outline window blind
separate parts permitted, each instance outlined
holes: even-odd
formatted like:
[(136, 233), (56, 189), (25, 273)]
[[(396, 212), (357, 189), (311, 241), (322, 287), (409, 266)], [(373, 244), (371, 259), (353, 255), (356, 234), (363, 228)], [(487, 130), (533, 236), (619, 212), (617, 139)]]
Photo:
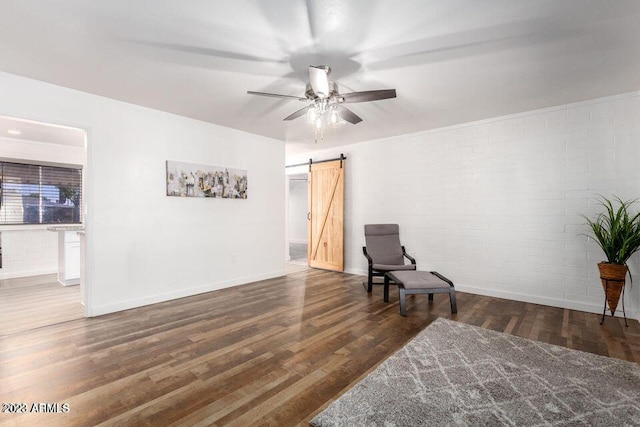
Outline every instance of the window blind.
[(0, 224), (42, 224), (81, 223), (82, 183), (82, 169), (37, 165), (0, 162)]

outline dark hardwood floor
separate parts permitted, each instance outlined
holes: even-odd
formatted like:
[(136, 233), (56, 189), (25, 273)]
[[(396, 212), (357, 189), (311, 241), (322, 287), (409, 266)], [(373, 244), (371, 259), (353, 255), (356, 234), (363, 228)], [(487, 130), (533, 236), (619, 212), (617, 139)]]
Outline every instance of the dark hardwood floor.
[(0, 337), (0, 402), (26, 404), (28, 412), (34, 402), (68, 404), (68, 413), (0, 413), (0, 425), (122, 426), (195, 425), (303, 425), (328, 402), (334, 399), (439, 316), (550, 343), (636, 362), (640, 361), (640, 324), (632, 319), (627, 329), (621, 320), (608, 317), (602, 327), (597, 315), (458, 292), (458, 315), (451, 315), (447, 295), (437, 295), (431, 304), (425, 295), (407, 297), (408, 317), (400, 317), (396, 289), (392, 289), (391, 303), (383, 303), (381, 285), (369, 296), (361, 284), (364, 277), (300, 268), (287, 276), (95, 318), (82, 319)]

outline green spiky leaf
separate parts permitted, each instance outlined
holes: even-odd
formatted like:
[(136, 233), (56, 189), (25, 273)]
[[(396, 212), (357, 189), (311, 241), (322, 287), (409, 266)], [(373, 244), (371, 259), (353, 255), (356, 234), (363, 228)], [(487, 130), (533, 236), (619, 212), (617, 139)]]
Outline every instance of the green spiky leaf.
[[(583, 216), (587, 220), (587, 224), (591, 230), (591, 236), (602, 249), (609, 263), (622, 264), (626, 264), (627, 260), (636, 252), (640, 249), (640, 212), (635, 214), (630, 214), (630, 209), (638, 199), (624, 201), (616, 196), (614, 202), (600, 195), (600, 203), (605, 210), (593, 219)], [(613, 205), (615, 201), (617, 206)]]

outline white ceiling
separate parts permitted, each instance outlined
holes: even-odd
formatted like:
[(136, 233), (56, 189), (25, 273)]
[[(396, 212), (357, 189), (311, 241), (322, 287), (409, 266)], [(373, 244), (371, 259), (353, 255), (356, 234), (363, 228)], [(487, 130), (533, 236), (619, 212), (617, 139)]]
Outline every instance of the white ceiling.
[[(149, 0), (0, 0), (0, 70), (29, 77), (286, 141), (288, 154), (392, 136), (518, 112), (633, 91), (640, 89), (640, 1), (634, 0), (400, 0), (191, 0), (186, 2)], [(330, 65), (341, 92), (396, 88), (398, 98), (349, 106), (365, 120), (357, 125), (343, 124), (327, 131), (323, 143), (313, 144), (314, 129), (302, 118), (286, 123), (282, 119), (302, 106), (298, 101), (247, 95), (248, 90), (303, 96), (308, 65)]]

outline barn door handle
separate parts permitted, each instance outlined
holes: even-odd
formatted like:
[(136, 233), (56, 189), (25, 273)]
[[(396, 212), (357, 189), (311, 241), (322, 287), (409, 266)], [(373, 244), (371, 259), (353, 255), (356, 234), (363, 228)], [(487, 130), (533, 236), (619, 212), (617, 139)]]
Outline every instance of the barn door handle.
[(307, 218), (310, 222), (311, 218), (311, 212), (308, 212), (307, 217)]

